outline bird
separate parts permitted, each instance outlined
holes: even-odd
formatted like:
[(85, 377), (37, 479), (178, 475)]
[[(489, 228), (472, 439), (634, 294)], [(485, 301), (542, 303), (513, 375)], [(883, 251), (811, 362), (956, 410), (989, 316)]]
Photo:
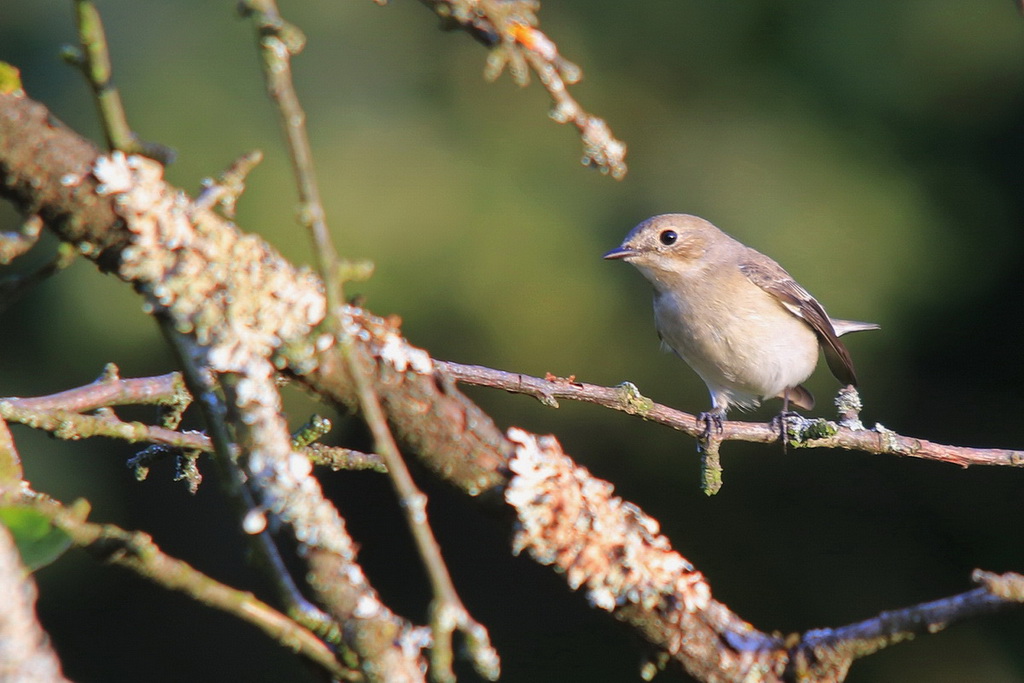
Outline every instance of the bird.
[(820, 346), (833, 376), (845, 385), (856, 386), (857, 380), (851, 356), (839, 337), (851, 332), (879, 329), (877, 324), (830, 318), (820, 303), (773, 259), (739, 242), (703, 218), (687, 214), (660, 214), (639, 223), (625, 238), (621, 245), (604, 254), (605, 259), (624, 261), (636, 267), (653, 286), (655, 327), (663, 345), (684, 360), (706, 383), (713, 407), (698, 417), (706, 423), (706, 437), (714, 424), (718, 432), (729, 408), (753, 409), (766, 399), (783, 398), (785, 415), (791, 404), (808, 411), (814, 408), (814, 398), (803, 385), (817, 367)]

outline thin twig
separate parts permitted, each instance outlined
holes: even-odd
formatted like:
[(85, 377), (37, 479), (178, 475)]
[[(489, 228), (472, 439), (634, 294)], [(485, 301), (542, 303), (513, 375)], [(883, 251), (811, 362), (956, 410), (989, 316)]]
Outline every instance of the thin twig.
[(80, 69), (92, 89), (100, 120), (109, 149), (146, 155), (163, 163), (170, 163), (175, 153), (165, 146), (154, 143), (143, 143), (130, 128), (119, 92), (112, 79), (112, 67), (104, 28), (97, 8), (91, 0), (74, 0), (75, 17), (80, 43), (80, 49), (66, 48), (63, 54), (64, 59)]
[[(0, 398), (0, 419), (47, 431), (60, 438), (72, 440), (100, 436), (136, 443), (150, 443), (158, 448), (137, 454), (131, 461), (131, 466), (142, 468), (176, 451), (215, 453), (214, 443), (204, 432), (184, 431), (137, 422), (124, 422), (111, 412), (89, 415), (83, 413), (113, 406), (138, 405), (184, 406), (192, 400), (180, 372), (158, 376), (138, 378), (120, 378), (114, 365), (110, 363), (99, 379), (87, 385), (45, 396), (22, 398), (14, 397)], [(341, 447), (311, 443), (297, 447), (313, 464), (329, 467), (333, 470), (370, 470), (385, 473), (387, 469), (379, 455)], [(232, 458), (238, 450), (233, 444), (228, 444), (228, 453)]]
[(255, 18), (267, 89), (278, 108), (292, 162), (302, 206), (302, 221), (310, 231), (317, 257), (317, 269), (323, 279), (327, 303), (327, 314), (322, 324), (325, 329), (334, 330), (341, 341), (340, 349), (356, 385), (360, 405), (399, 498), (433, 586), (435, 598), (432, 608), (433, 645), (431, 674), (439, 681), (453, 681), (451, 633), (457, 629), (466, 634), (470, 652), (478, 673), (492, 680), (496, 679), (499, 671), (498, 658), (483, 626), (471, 618), (457, 595), (426, 516), (426, 496), (416, 488), (391, 434), (378, 397), (353, 352), (353, 342), (337, 318), (342, 298), (342, 266), (330, 238), (320, 198), (312, 155), (305, 128), (305, 116), (292, 83), (290, 58), (302, 50), (305, 40), (300, 30), (280, 17), (275, 0), (247, 0), (243, 6)]
[(233, 162), (227, 169), (218, 175), (216, 179), (207, 178), (202, 181), (203, 190), (195, 202), (196, 209), (210, 209), (214, 206), (220, 206), (225, 216), (232, 219), (235, 217), (235, 210), (238, 199), (244, 190), (246, 177), (263, 160), (263, 153), (259, 150), (253, 150), (242, 155)]
[(291, 159), (300, 199), (300, 221), (308, 230), (313, 241), (317, 268), (324, 281), (328, 313), (324, 322), (328, 329), (333, 329), (336, 312), (341, 302), (341, 283), (338, 256), (329, 232), (318, 186), (312, 152), (305, 126), (306, 117), (293, 85), (290, 62), (291, 57), (300, 53), (305, 43), (305, 36), (298, 28), (281, 17), (274, 0), (245, 0), (240, 6), (253, 17), (257, 29), (258, 45), (263, 62), (263, 72), (268, 94), (277, 106)]
[(67, 268), (76, 260), (78, 253), (71, 245), (63, 243), (58, 246), (57, 253), (51, 260), (29, 273), (22, 275), (14, 275), (0, 280), (0, 314), (4, 311), (34, 287), (55, 274)]
[(78, 63), (92, 88), (106, 139), (109, 148), (131, 153), (139, 151), (136, 137), (129, 126), (118, 90), (112, 81), (112, 67), (105, 33), (99, 13), (94, 3), (89, 0), (75, 0), (75, 18), (81, 46), (80, 62)]
[(349, 471), (368, 470), (384, 474), (389, 471), (380, 455), (373, 453), (367, 453), (342, 447), (332, 447), (316, 443), (304, 448), (300, 451), (308, 457), (314, 465), (326, 466), (334, 471)]
[(641, 632), (648, 641), (671, 654), (698, 680), (729, 681), (842, 681), (853, 660), (920, 634), (937, 631), (949, 624), (998, 609), (1019, 608), (1024, 600), (1024, 577), (1014, 575), (997, 576), (981, 572), (973, 578), (984, 587), (939, 600), (881, 614), (849, 626), (788, 635), (759, 631), (714, 598), (708, 579), (674, 549), (653, 520), (638, 507), (615, 496), (611, 483), (598, 479), (567, 457), (554, 437), (538, 437), (512, 427), (508, 436), (519, 445), (509, 467), (514, 474), (505, 492), (505, 500), (516, 511), (518, 522), (513, 551), (526, 551), (538, 562), (555, 567), (572, 587), (584, 591), (593, 606), (609, 611)]
[[(527, 480), (520, 502), (531, 507), (530, 517), (553, 525), (552, 534), (541, 530), (551, 545), (539, 547), (538, 560), (547, 563), (557, 561), (571, 585), (594, 584), (597, 599), (651, 642), (672, 653), (675, 658), (722, 680), (749, 680), (753, 675), (771, 681), (773, 668), (760, 668), (744, 654), (759, 643), (767, 646), (783, 637), (765, 636), (734, 615), (735, 630), (713, 630), (705, 641), (687, 627), (696, 618), (719, 619), (729, 611), (717, 602), (709, 612), (687, 612), (688, 600), (702, 602), (710, 598), (698, 571), (673, 551), (667, 538), (657, 532), (657, 522), (641, 514), (638, 507), (612, 494), (612, 486), (571, 469), (579, 487), (554, 486), (548, 499), (537, 496)], [(510, 464), (510, 444), (486, 414), (432, 370), (430, 357), (404, 340), (395, 326), (362, 310), (353, 314), (354, 338), (360, 350), (380, 359), (373, 380), (395, 434), (414, 447), (423, 460), (448, 480), (474, 494), (507, 484), (511, 466), (518, 481), (524, 479), (519, 453)], [(125, 227), (109, 212), (73, 202), (73, 192), (61, 193), (61, 179), (69, 172), (81, 173), (77, 160), (84, 155), (90, 165), (96, 150), (74, 151), (85, 142), (68, 131), (54, 131), (40, 104), (0, 96), (0, 131), (16, 129), (20, 136), (0, 135), (0, 161), (13, 160), (5, 167), (6, 191), (21, 205), (37, 202), (53, 215), (73, 214), (82, 221), (57, 221), (51, 226), (63, 240), (112, 245), (124, 241)], [(302, 348), (282, 355), (280, 367), (292, 368), (301, 382), (338, 406), (355, 403), (351, 379), (334, 352), (319, 354), (312, 370)], [(626, 535), (609, 536), (607, 525), (586, 524), (586, 516), (567, 514), (569, 509), (552, 505), (570, 494), (580, 499), (602, 498), (588, 503), (587, 514), (597, 519), (615, 515), (625, 526)], [(39, 145), (25, 146), (19, 138), (35, 138), (21, 133), (53, 135), (70, 150), (41, 167), (33, 162)], [(632, 549), (638, 544), (665, 561), (648, 562), (624, 551), (627, 542)], [(218, 284), (228, 289), (238, 274), (230, 270), (219, 272)], [(751, 665), (744, 670), (722, 670), (717, 655), (725, 656), (731, 666)], [(613, 581), (624, 601), (609, 596), (605, 580)], [(140, 288), (153, 283), (138, 275), (124, 277)], [(220, 239), (230, 239), (230, 230), (223, 226), (210, 229)], [(406, 361), (414, 352), (417, 362), (407, 366), (396, 362), (396, 348)], [(281, 274), (301, 286), (309, 285), (294, 271)], [(519, 451), (527, 440), (519, 436), (512, 450)], [(15, 119), (5, 116), (5, 107), (22, 114)], [(608, 543), (590, 542), (593, 534), (608, 539)], [(54, 191), (41, 199), (36, 187)], [(258, 262), (263, 267), (270, 259), (265, 253)], [(178, 251), (199, 250), (192, 244)], [(235, 334), (234, 326), (224, 334)], [(555, 450), (553, 443), (543, 449)]]
[(7, 265), (30, 250), (38, 241), (44, 223), (40, 216), (33, 214), (24, 220), (18, 231), (0, 233), (0, 265)]
[(310, 631), (249, 593), (232, 588), (198, 571), (185, 562), (167, 555), (144, 533), (127, 531), (114, 525), (91, 523), (79, 518), (55, 502), (42, 496), (27, 496), (20, 502), (44, 515), (69, 536), (74, 544), (92, 551), (103, 560), (125, 567), (163, 587), (185, 593), (197, 601), (230, 614), (255, 626), (283, 646), (309, 659), (334, 676), (350, 681), (361, 680), (359, 674), (342, 666), (328, 647)]
[(121, 440), (130, 443), (146, 443), (159, 444), (189, 450), (211, 451), (211, 444), (206, 436), (198, 432), (181, 432), (137, 422), (124, 422), (109, 414), (99, 415), (88, 415), (56, 408), (39, 409), (20, 406), (17, 399), (0, 399), (0, 418), (52, 433), (57, 439), (76, 440), (99, 436)]
[[(189, 341), (175, 330), (172, 323), (163, 315), (158, 320), (166, 338), (177, 354), (183, 371), (186, 384), (197, 400), (211, 434), (211, 439), (220, 471), (226, 483), (225, 487), (238, 509), (243, 528), (255, 516), (262, 516), (263, 511), (256, 503), (237, 462), (238, 449), (228, 429), (226, 407), (216, 392), (212, 375), (194, 363)], [(256, 540), (255, 547), (262, 557), (292, 618), (323, 635), (334, 632), (337, 626), (328, 615), (311, 603), (302, 595), (269, 532), (264, 529), (246, 529)]]
[[(557, 399), (562, 398), (591, 403), (641, 417), (646, 420), (665, 425), (696, 438), (702, 435), (705, 425), (694, 415), (659, 404), (640, 394), (636, 387), (628, 382), (616, 387), (607, 387), (579, 382), (572, 378), (547, 377), (541, 378), (474, 365), (435, 360), (435, 365), (459, 383), (502, 389), (509, 392), (533, 396), (546, 405), (557, 407)], [(803, 421), (799, 435), (789, 434), (788, 446), (808, 448), (838, 448), (876, 454), (889, 454), (933, 460), (966, 467), (976, 465), (1024, 466), (1024, 451), (1004, 449), (973, 448), (939, 444), (922, 439), (900, 435), (878, 424), (872, 429), (855, 430), (821, 418)], [(757, 423), (723, 420), (721, 440), (770, 443), (779, 441), (779, 433), (772, 423)]]
[[(971, 591), (900, 609), (885, 611), (872, 618), (842, 627), (810, 630), (802, 635), (800, 646), (795, 651), (812, 663), (821, 650), (834, 650), (847, 653), (856, 658), (868, 655), (888, 645), (897, 643), (917, 635), (936, 633), (954, 624), (976, 616), (993, 613), (1021, 603), (1021, 599), (1000, 595), (985, 585)], [(976, 583), (984, 576), (993, 577), (992, 586), (1015, 579), (1019, 581), (1022, 577), (1012, 573), (1001, 576), (975, 570)]]
[(354, 382), (364, 416), (372, 432), (377, 450), (383, 458), (432, 585), (434, 597), (431, 607), (431, 625), (433, 633), (433, 642), (431, 650), (431, 674), (434, 679), (442, 683), (449, 683), (455, 680), (452, 664), (452, 635), (456, 629), (466, 635), (467, 647), (477, 673), (489, 680), (497, 680), (500, 673), (500, 660), (490, 641), (486, 628), (471, 617), (458, 595), (445, 564), (439, 547), (428, 522), (427, 513), (427, 498), (416, 486), (387, 424), (387, 420), (368, 373), (359, 363), (351, 336), (342, 338), (340, 350), (346, 361)]
[(705, 439), (698, 440), (698, 449), (701, 460), (701, 490), (708, 496), (716, 495), (720, 490), (723, 484), (723, 470), (720, 459), (720, 447), (721, 441), (715, 434), (711, 434)]
[(301, 449), (314, 443), (329, 433), (332, 426), (331, 421), (327, 418), (320, 415), (313, 414), (308, 421), (292, 434), (292, 449)]
[(572, 122), (580, 133), (584, 149), (583, 164), (594, 167), (618, 180), (626, 176), (626, 145), (614, 137), (604, 120), (587, 112), (568, 91), (567, 86), (578, 82), (582, 77), (582, 69), (562, 57), (555, 43), (537, 28), (538, 20), (536, 13), (539, 3), (534, 0), (420, 0), (442, 18), (444, 28), (459, 27), (491, 49), (485, 70), (485, 79), (494, 80), (507, 68), (514, 82), (521, 86), (528, 85), (530, 68), (534, 71), (554, 102), (550, 117), (558, 123)]
[(16, 490), (23, 480), (24, 474), (19, 454), (6, 420), (1, 414), (0, 416), (0, 490)]
[(163, 375), (139, 378), (120, 378), (117, 365), (107, 363), (102, 374), (90, 384), (42, 397), (7, 399), (21, 408), (39, 410), (61, 409), (72, 412), (85, 412), (107, 407), (122, 405), (165, 405), (190, 404), (191, 397), (179, 372), (174, 372)]

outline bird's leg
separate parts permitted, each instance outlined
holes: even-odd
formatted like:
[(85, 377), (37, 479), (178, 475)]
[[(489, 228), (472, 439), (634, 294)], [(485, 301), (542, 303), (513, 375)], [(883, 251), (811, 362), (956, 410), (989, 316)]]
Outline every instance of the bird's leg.
[(709, 411), (698, 414), (696, 418), (697, 422), (704, 424), (704, 430), (701, 436), (699, 437), (701, 441), (707, 442), (714, 436), (721, 436), (724, 430), (723, 420), (725, 411), (717, 407)]
[(783, 393), (783, 408), (782, 412), (775, 416), (772, 420), (772, 427), (777, 426), (784, 453), (787, 451), (786, 426), (786, 418), (793, 414), (789, 409), (789, 389), (787, 388)]
[(696, 417), (697, 423), (704, 423), (704, 430), (698, 438), (698, 451), (701, 457), (701, 469), (702, 489), (707, 496), (715, 495), (720, 489), (722, 484), (722, 469), (719, 457), (719, 447), (724, 429), (723, 421), (725, 412), (724, 406), (716, 405), (711, 411), (701, 413)]
[(803, 416), (796, 412), (789, 409), (789, 388), (783, 392), (783, 411), (774, 417), (773, 417), (770, 424), (773, 429), (777, 428), (779, 432), (779, 437), (782, 444), (784, 454), (787, 450), (787, 419), (791, 418), (795, 419), (804, 420)]

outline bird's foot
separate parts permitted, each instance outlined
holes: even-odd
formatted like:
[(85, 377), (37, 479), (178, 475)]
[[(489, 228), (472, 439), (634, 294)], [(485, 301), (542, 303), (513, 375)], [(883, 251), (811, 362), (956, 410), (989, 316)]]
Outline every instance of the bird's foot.
[(770, 426), (773, 431), (778, 430), (779, 434), (779, 438), (783, 446), (783, 451), (786, 452), (790, 434), (789, 428), (793, 427), (793, 436), (797, 436), (801, 432), (804, 425), (807, 421), (805, 417), (794, 411), (784, 410), (771, 419)]
[(700, 413), (697, 417), (697, 423), (704, 423), (704, 430), (700, 438), (705, 443), (711, 440), (713, 436), (721, 436), (724, 430), (723, 419), (723, 414), (714, 410)]

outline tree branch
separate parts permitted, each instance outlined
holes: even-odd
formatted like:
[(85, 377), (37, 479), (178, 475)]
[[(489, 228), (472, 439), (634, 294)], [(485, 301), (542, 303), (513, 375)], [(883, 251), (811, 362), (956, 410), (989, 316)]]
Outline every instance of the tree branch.
[(754, 674), (761, 681), (842, 681), (853, 660), (918, 634), (931, 633), (974, 615), (1017, 606), (1024, 602), (1024, 576), (977, 573), (974, 578), (985, 586), (957, 596), (891, 612), (847, 627), (815, 630), (787, 637), (761, 632), (712, 598), (710, 585), (692, 564), (672, 549), (668, 539), (659, 533), (659, 524), (636, 506), (612, 495), (613, 485), (595, 478), (564, 455), (554, 437), (537, 438), (513, 427), (508, 434), (517, 444), (517, 451), (509, 466), (515, 475), (505, 491), (505, 499), (516, 511), (519, 522), (514, 542), (514, 552), (527, 551), (538, 562), (556, 567), (572, 588), (583, 588), (593, 606), (609, 611), (641, 632), (646, 639), (679, 660), (691, 675), (703, 681), (749, 681)]
[(936, 633), (951, 625), (979, 615), (992, 613), (1024, 602), (1021, 592), (1007, 593), (999, 589), (1009, 584), (1020, 585), (1024, 578), (1020, 574), (1008, 573), (1002, 576), (976, 570), (971, 578), (982, 587), (946, 598), (901, 609), (884, 612), (873, 618), (839, 628), (810, 630), (804, 633), (798, 646), (791, 650), (801, 670), (811, 673), (819, 679), (828, 677), (827, 671), (835, 667), (834, 660), (850, 661), (873, 653), (885, 647), (922, 635)]
[(540, 4), (534, 0), (420, 0), (441, 18), (445, 28), (460, 28), (490, 49), (484, 76), (489, 80), (495, 80), (507, 67), (514, 82), (521, 86), (528, 85), (530, 69), (534, 71), (554, 102), (550, 115), (557, 123), (572, 123), (580, 134), (584, 149), (583, 164), (594, 167), (618, 180), (624, 178), (628, 170), (625, 162), (626, 144), (615, 138), (604, 120), (587, 112), (568, 91), (567, 87), (582, 80), (582, 69), (561, 56), (555, 43), (536, 27), (539, 22), (536, 12)]
[(327, 301), (327, 319), (330, 324), (341, 301), (341, 287), (339, 259), (327, 226), (310, 145), (305, 125), (306, 117), (294, 88), (291, 73), (291, 57), (300, 53), (305, 44), (305, 36), (296, 26), (286, 21), (280, 16), (275, 0), (246, 0), (239, 5), (243, 12), (252, 16), (255, 25), (266, 88), (277, 109), (289, 152), (300, 201), (300, 221), (309, 233), (314, 248), (317, 270), (324, 282)]
[(329, 648), (312, 633), (251, 594), (229, 587), (198, 571), (185, 562), (166, 555), (146, 533), (126, 531), (114, 525), (87, 522), (46, 497), (33, 494), (22, 497), (20, 504), (30, 507), (50, 519), (53, 524), (67, 534), (75, 545), (89, 550), (100, 559), (126, 568), (162, 587), (185, 593), (199, 602), (232, 615), (255, 626), (281, 645), (309, 659), (331, 674), (345, 680), (360, 680), (357, 673), (341, 665)]
[(337, 316), (342, 298), (342, 267), (328, 231), (319, 192), (311, 150), (305, 128), (305, 117), (292, 82), (290, 61), (303, 47), (305, 39), (300, 30), (281, 17), (275, 0), (248, 0), (243, 5), (256, 24), (267, 90), (278, 110), (299, 191), (302, 221), (310, 233), (326, 300), (326, 314), (320, 326), (332, 332), (338, 341), (337, 349), (354, 381), (359, 405), (373, 436), (376, 450), (380, 453), (433, 588), (434, 596), (431, 611), (431, 670), (433, 679), (441, 683), (453, 683), (455, 678), (452, 668), (452, 633), (457, 629), (467, 636), (468, 651), (479, 674), (490, 680), (496, 680), (500, 669), (498, 655), (491, 645), (486, 629), (472, 618), (458, 596), (427, 518), (427, 498), (416, 486), (388, 427), (372, 382), (353, 350), (354, 342), (346, 328), (338, 324)]
[[(121, 378), (111, 374), (110, 364), (107, 371), (93, 383), (46, 396), (23, 398), (14, 397), (0, 398), (0, 419), (47, 431), (61, 439), (77, 439), (100, 436), (136, 443), (140, 442), (209, 454), (215, 451), (212, 441), (206, 434), (196, 431), (184, 431), (136, 422), (123, 422), (110, 411), (88, 416), (83, 413), (113, 406), (154, 404), (166, 406), (179, 406), (192, 400), (178, 372), (153, 377), (135, 378)], [(334, 470), (371, 470), (383, 473), (387, 471), (379, 455), (317, 443), (295, 447), (314, 464), (328, 467)], [(168, 455), (168, 450), (141, 458), (133, 458), (133, 466), (145, 467), (152, 460)], [(0, 430), (0, 454), (4, 444)]]
[(108, 364), (99, 378), (90, 384), (46, 396), (31, 398), (13, 398), (6, 399), (14, 405), (23, 409), (43, 411), (57, 409), (73, 412), (87, 412), (101, 408), (122, 405), (188, 405), (192, 399), (178, 371), (159, 376), (139, 378), (120, 378), (116, 365)]
[[(806, 653), (813, 650), (816, 662), (808, 675), (820, 680), (840, 680), (852, 659), (850, 640), (820, 642), (820, 630), (790, 640), (758, 631), (712, 598), (707, 580), (660, 535), (657, 524), (634, 505), (612, 495), (612, 487), (573, 464), (551, 437), (539, 439), (517, 429), (504, 436), (487, 415), (454, 388), (450, 374), (435, 371), (430, 356), (404, 341), (394, 323), (346, 305), (338, 316), (371, 369), (370, 377), (392, 431), (440, 475), (471, 494), (501, 489), (519, 517), (516, 547), (561, 570), (572, 587), (584, 587), (594, 605), (610, 611), (705, 681), (741, 681), (757, 674), (763, 680), (781, 680), (804, 670)], [(218, 245), (238, 239), (234, 229), (202, 215), (190, 215), (185, 222), (150, 211), (126, 212), (131, 200), (118, 203), (125, 221), (96, 222), (90, 218), (104, 215), (95, 205), (111, 198), (103, 194), (82, 208), (89, 220), (60, 219), (61, 213), (77, 213), (71, 198), (50, 187), (69, 172), (66, 164), (40, 168), (18, 145), (35, 137), (23, 124), (43, 118), (7, 110), (39, 110), (39, 106), (0, 94), (0, 191), (21, 205), (38, 207), (41, 215), (59, 217), (50, 226), (62, 239), (116, 245), (131, 243), (135, 252), (118, 274), (151, 297), (150, 304), (173, 315), (181, 333), (205, 351), (213, 369), (223, 373), (239, 336), (268, 333), (281, 342), (268, 348), (275, 366), (288, 372), (327, 401), (343, 406), (358, 406), (358, 393), (340, 357), (311, 326), (292, 325), (265, 307), (278, 304), (281, 294), (258, 296), (258, 319), (250, 319), (245, 308), (225, 313), (208, 307), (222, 304), (183, 287), (162, 270), (148, 270), (166, 259), (200, 259), (219, 252)], [(233, 268), (203, 266), (200, 271), (211, 286), (243, 296), (242, 282), (256, 262), (288, 296), (315, 309), (319, 283), (283, 263), (269, 247), (249, 245), (259, 257), (251, 262), (246, 251), (235, 250)], [(383, 607), (373, 600), (362, 602), (341, 583), (320, 584), (345, 572), (337, 555), (316, 544), (309, 553), (315, 587), (339, 615), (364, 623), (366, 615), (376, 616)], [(777, 439), (766, 426), (729, 422), (725, 433), (765, 441)], [(813, 444), (857, 448), (858, 430), (842, 429), (827, 437), (814, 437)], [(921, 448), (879, 448), (884, 433), (864, 431), (869, 452), (921, 453)], [(134, 183), (145, 182), (158, 195), (179, 195), (156, 179), (140, 180), (130, 175), (118, 194), (131, 192)], [(391, 640), (422, 637), (418, 629), (394, 630), (387, 619), (382, 634)], [(100, 170), (102, 159), (90, 165), (104, 178), (108, 193), (118, 174)], [(238, 395), (260, 396), (267, 386), (236, 387)], [(188, 296), (187, 303), (196, 307), (187, 319), (174, 296)], [(146, 230), (166, 231), (169, 238), (148, 240)], [(96, 186), (89, 170), (79, 178), (80, 186)], [(131, 161), (139, 173), (154, 172), (146, 163)], [(154, 298), (151, 291), (159, 284), (164, 297)], [(55, 206), (40, 204), (40, 197), (51, 197)], [(1018, 603), (1001, 596), (999, 606)], [(900, 640), (886, 636), (879, 646)], [(143, 261), (139, 249), (152, 250)], [(806, 639), (807, 651), (796, 647)]]
[[(697, 416), (659, 404), (643, 396), (635, 386), (627, 382), (615, 387), (606, 387), (579, 382), (572, 378), (562, 378), (551, 375), (541, 378), (479, 366), (434, 360), (438, 368), (460, 383), (501, 389), (508, 392), (528, 395), (551, 407), (558, 407), (557, 399), (568, 399), (591, 403), (641, 417), (646, 420), (670, 427), (695, 438), (702, 436), (704, 426)], [(885, 454), (921, 458), (967, 467), (977, 465), (1024, 466), (1024, 451), (1004, 449), (962, 447), (935, 443), (927, 440), (900, 435), (878, 424), (872, 429), (854, 429), (819, 418), (798, 423), (799, 432), (788, 431), (787, 446), (803, 448), (837, 448), (881, 455)], [(721, 441), (741, 441), (772, 444), (781, 438), (775, 423), (755, 423), (739, 421), (723, 421)]]
[(98, 10), (92, 0), (74, 0), (76, 26), (79, 36), (80, 48), (66, 48), (63, 54), (64, 59), (81, 70), (93, 92), (99, 115), (109, 149), (144, 154), (165, 163), (171, 163), (175, 153), (162, 145), (142, 142), (130, 128), (119, 92), (113, 81), (113, 70), (105, 33)]

